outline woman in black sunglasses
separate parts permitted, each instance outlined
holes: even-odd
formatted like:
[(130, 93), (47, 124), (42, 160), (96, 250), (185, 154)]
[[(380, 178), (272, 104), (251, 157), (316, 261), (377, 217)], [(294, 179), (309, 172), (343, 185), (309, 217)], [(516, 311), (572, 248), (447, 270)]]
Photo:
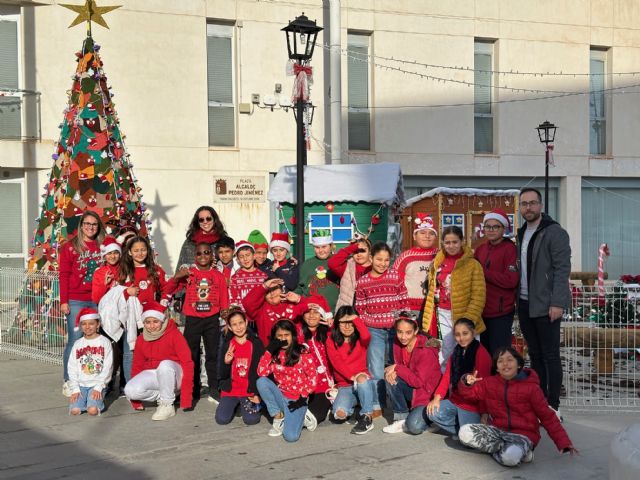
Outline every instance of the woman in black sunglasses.
[(175, 270), (177, 271), (183, 266), (189, 267), (195, 263), (195, 251), (197, 243), (206, 242), (213, 248), (215, 243), (222, 237), (227, 235), (225, 228), (216, 211), (211, 206), (201, 206), (196, 211), (190, 223), (186, 234), (186, 238), (182, 246), (179, 256), (177, 266)]

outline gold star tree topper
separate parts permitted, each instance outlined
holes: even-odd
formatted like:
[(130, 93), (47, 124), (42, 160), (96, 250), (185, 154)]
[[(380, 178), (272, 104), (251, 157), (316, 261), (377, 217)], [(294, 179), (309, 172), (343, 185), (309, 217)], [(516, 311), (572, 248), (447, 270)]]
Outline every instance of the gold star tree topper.
[(73, 27), (83, 22), (87, 21), (87, 29), (90, 37), (91, 32), (91, 22), (94, 22), (108, 29), (108, 26), (102, 15), (121, 7), (122, 6), (106, 6), (100, 7), (96, 5), (95, 0), (85, 0), (85, 4), (83, 5), (60, 4), (60, 5), (77, 13), (78, 15), (70, 25), (69, 28)]

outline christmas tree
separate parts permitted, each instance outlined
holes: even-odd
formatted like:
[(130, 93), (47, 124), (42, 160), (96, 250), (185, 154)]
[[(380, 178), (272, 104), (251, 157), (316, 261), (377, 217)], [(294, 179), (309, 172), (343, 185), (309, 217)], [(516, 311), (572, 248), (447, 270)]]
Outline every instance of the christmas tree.
[(111, 93), (99, 54), (100, 46), (95, 43), (91, 35), (91, 21), (107, 27), (101, 14), (118, 7), (96, 7), (94, 0), (87, 0), (84, 6), (63, 5), (79, 13), (72, 26), (87, 20), (88, 27), (87, 36), (80, 51), (76, 53), (77, 66), (60, 129), (60, 135), (53, 154), (53, 164), (48, 182), (44, 187), (41, 209), (29, 254), (29, 269), (34, 270), (58, 270), (58, 249), (63, 242), (75, 235), (81, 215), (87, 209), (96, 212), (108, 228), (115, 232), (124, 225), (132, 225), (143, 235), (150, 235), (151, 226), (144, 202), (127, 153)]

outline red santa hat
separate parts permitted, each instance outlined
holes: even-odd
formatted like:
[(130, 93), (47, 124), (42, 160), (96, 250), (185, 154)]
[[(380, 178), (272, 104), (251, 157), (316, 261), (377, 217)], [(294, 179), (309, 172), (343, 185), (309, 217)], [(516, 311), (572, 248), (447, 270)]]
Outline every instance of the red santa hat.
[(510, 231), (510, 221), (507, 215), (503, 210), (497, 208), (486, 214), (483, 219), (483, 223), (490, 219), (496, 220), (504, 226), (505, 230)]
[(433, 219), (430, 215), (426, 213), (422, 213), (418, 212), (414, 220), (415, 224), (414, 233), (421, 230), (428, 230), (432, 231), (435, 235), (439, 235), (434, 225)]
[(78, 313), (75, 320), (75, 324), (74, 331), (78, 331), (80, 325), (82, 321), (89, 320), (100, 320), (100, 316), (98, 312), (94, 309), (90, 308), (82, 308)]
[(291, 246), (290, 246), (288, 233), (286, 232), (279, 233), (275, 231), (272, 235), (271, 240), (269, 245), (269, 249), (272, 249), (274, 247), (280, 247), (290, 251)]
[(100, 248), (100, 252), (103, 257), (108, 253), (116, 251), (121, 253), (121, 246), (114, 237), (110, 236), (106, 236)]
[(249, 248), (254, 252), (255, 252), (255, 248), (253, 244), (245, 240), (241, 240), (235, 243), (235, 250), (236, 254), (242, 248)]
[(326, 320), (333, 317), (331, 310), (325, 297), (319, 294), (316, 294), (304, 299), (306, 304), (303, 314), (308, 312), (312, 309), (308, 306), (311, 304), (315, 304), (319, 306), (318, 312), (321, 314), (322, 319)]
[(165, 319), (165, 313), (166, 307), (154, 301), (150, 301), (143, 305), (143, 311), (141, 317), (143, 321), (148, 318), (155, 318), (164, 321)]

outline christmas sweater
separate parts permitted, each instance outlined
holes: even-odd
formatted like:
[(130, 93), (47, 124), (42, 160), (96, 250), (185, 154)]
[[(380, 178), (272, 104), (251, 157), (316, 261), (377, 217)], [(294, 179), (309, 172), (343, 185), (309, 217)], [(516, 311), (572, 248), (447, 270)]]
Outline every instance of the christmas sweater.
[(360, 373), (365, 373), (371, 377), (367, 367), (367, 348), (370, 342), (371, 337), (370, 333), (360, 318), (357, 317), (353, 319), (354, 327), (358, 332), (360, 337), (351, 352), (351, 344), (345, 341), (341, 346), (337, 346), (331, 338), (327, 340), (326, 349), (328, 359), (331, 365), (337, 387), (347, 387), (353, 385), (353, 377)]
[(252, 289), (242, 301), (242, 305), (246, 312), (249, 318), (254, 319), (257, 330), (258, 336), (265, 346), (268, 344), (272, 327), (278, 320), (283, 319), (295, 320), (297, 317), (303, 314), (306, 308), (306, 301), (303, 297), (298, 305), (283, 301), (276, 305), (272, 305), (265, 301), (266, 290), (263, 285), (258, 285)]
[(355, 307), (366, 326), (376, 328), (392, 328), (395, 322), (394, 313), (398, 311), (408, 309), (407, 289), (395, 270), (390, 269), (378, 277), (373, 277), (371, 272), (359, 278), (357, 282), (355, 300)]
[[(269, 278), (281, 278), (284, 282), (284, 287), (289, 291), (295, 291), (298, 286), (299, 276), (299, 266), (288, 257), (285, 261), (279, 264), (274, 260), (272, 263), (272, 270), (268, 272)], [(273, 269), (273, 265), (278, 265), (274, 271)]]
[[(96, 270), (93, 277), (91, 294), (92, 300), (96, 305), (98, 305), (103, 296), (114, 286), (118, 284), (118, 279), (119, 265), (113, 265), (105, 264)], [(112, 279), (108, 282), (105, 281), (108, 275)]]
[(180, 290), (186, 289), (182, 312), (187, 316), (203, 318), (212, 316), (218, 314), (221, 310), (229, 307), (229, 298), (227, 284), (226, 280), (223, 274), (213, 267), (207, 270), (201, 270), (194, 266), (189, 268), (189, 276), (178, 279), (174, 277), (167, 282), (167, 286), (163, 290), (163, 294), (171, 295)]
[(102, 262), (101, 254), (99, 248), (99, 244), (91, 240), (87, 240), (85, 249), (82, 253), (78, 253), (73, 246), (72, 240), (62, 245), (60, 249), (59, 277), (60, 293), (60, 304), (68, 304), (70, 300), (79, 301), (91, 301), (93, 274)]
[(329, 270), (328, 263), (328, 259), (321, 260), (315, 257), (305, 260), (300, 269), (299, 282), (296, 292), (307, 297), (314, 295), (321, 295), (326, 299), (332, 313), (335, 309), (340, 291), (339, 286), (340, 278), (333, 272)]
[(453, 256), (446, 255), (443, 261), (438, 268), (436, 272), (436, 292), (438, 299), (438, 308), (445, 310), (451, 310), (451, 274), (453, 271), (458, 260), (463, 257), (463, 251), (457, 255)]
[(249, 292), (256, 286), (261, 286), (268, 277), (267, 274), (258, 268), (254, 268), (252, 272), (241, 268), (234, 273), (231, 277), (229, 285), (229, 291), (230, 303), (239, 305)]
[(101, 392), (107, 385), (111, 378), (113, 363), (113, 355), (111, 343), (106, 337), (99, 335), (96, 338), (90, 339), (83, 337), (75, 341), (70, 354), (68, 362), (69, 386), (72, 393), (80, 393), (80, 387), (90, 387), (97, 391)]
[[(139, 287), (138, 299), (142, 305), (150, 301), (158, 301), (162, 298), (168, 298), (168, 295), (162, 295), (162, 293), (167, 287), (166, 274), (160, 265), (156, 266), (158, 275), (159, 285), (157, 288), (155, 284), (148, 276), (147, 270), (146, 266), (136, 266), (134, 270), (134, 276), (133, 280), (129, 279), (124, 283), (125, 287), (135, 286)], [(128, 301), (129, 295), (125, 289), (124, 292), (125, 299)]]
[(314, 392), (317, 384), (317, 367), (312, 355), (307, 351), (303, 351), (300, 356), (298, 363), (292, 366), (285, 365), (286, 357), (285, 351), (281, 350), (278, 354), (279, 363), (276, 363), (270, 352), (265, 352), (261, 358), (258, 365), (258, 376), (265, 377), (272, 375), (276, 383), (284, 396), (290, 400), (296, 400), (300, 397), (307, 397)]
[(416, 311), (421, 310), (426, 295), (428, 291), (427, 282), (427, 275), (430, 267), (438, 251), (438, 248), (430, 249), (426, 249), (414, 247), (403, 252), (396, 260), (393, 265), (393, 269), (398, 272), (407, 289), (408, 295), (409, 309)]
[[(246, 354), (238, 355), (237, 344), (232, 363), (227, 365), (224, 361), (224, 357), (231, 343), (238, 343), (233, 335), (227, 335), (223, 342), (220, 350), (222, 358), (218, 373), (219, 377), (218, 382), (222, 396), (251, 396), (258, 393), (256, 384), (258, 376), (257, 371), (258, 364), (264, 352), (264, 348), (260, 340), (256, 337), (249, 333), (247, 337), (246, 344), (251, 344), (251, 352), (248, 365), (243, 361), (238, 362), (238, 358), (247, 358)], [(243, 379), (245, 370), (247, 382), (246, 387), (246, 392), (241, 395), (236, 394), (243, 388), (236, 385), (236, 379)]]
[[(328, 359), (325, 344), (316, 339), (316, 335), (317, 331), (311, 332), (311, 338), (307, 340), (304, 337), (304, 332), (302, 328), (302, 323), (296, 325), (298, 333), (298, 341), (306, 345), (309, 352), (314, 358), (316, 364), (318, 376), (317, 383), (314, 393), (324, 394), (328, 388), (332, 387), (334, 383), (333, 376)], [(331, 341), (328, 334), (327, 338), (327, 342)]]

